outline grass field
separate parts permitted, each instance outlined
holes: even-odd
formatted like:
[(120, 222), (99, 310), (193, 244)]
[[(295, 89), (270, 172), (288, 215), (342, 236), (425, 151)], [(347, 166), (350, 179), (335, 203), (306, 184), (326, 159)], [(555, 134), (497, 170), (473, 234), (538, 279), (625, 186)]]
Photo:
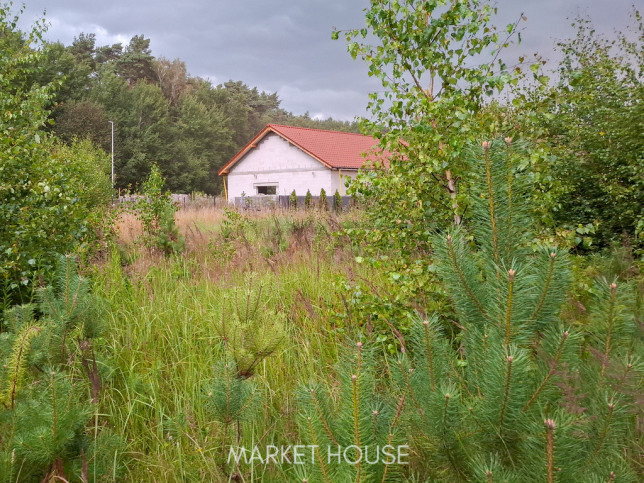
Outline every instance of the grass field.
[[(279, 213), (256, 213), (231, 221), (222, 210), (202, 209), (177, 212), (177, 223), (185, 239), (186, 253), (168, 258), (153, 253), (138, 243), (141, 229), (135, 218), (126, 214), (120, 219), (118, 247), (95, 269), (96, 290), (109, 304), (105, 368), (107, 385), (102, 402), (103, 422), (117, 429), (128, 443), (120, 461), (127, 466), (124, 477), (129, 481), (226, 481), (231, 478), (241, 481), (284, 481), (286, 477), (279, 467), (261, 467), (270, 474), (260, 474), (258, 468), (226, 468), (224, 443), (288, 445), (297, 442), (295, 388), (317, 377), (332, 378), (339, 347), (352, 335), (341, 322), (329, 316), (334, 306), (342, 303), (334, 284), (339, 276), (367, 276), (356, 263), (348, 242), (333, 235), (340, 223), (350, 222), (357, 213), (340, 216), (315, 212)], [(215, 421), (207, 408), (206, 387), (220, 361), (226, 360), (231, 350), (221, 335), (222, 320), (230, 316), (222, 312), (227, 303), (243, 307), (250, 291), (253, 297), (261, 290), (259, 309), (265, 318), (280, 316), (285, 334), (274, 353), (262, 359), (250, 378), (262, 395), (262, 402), (254, 416), (233, 430)]]
[[(186, 249), (169, 257), (145, 245), (141, 225), (127, 212), (119, 218), (117, 236), (108, 253), (91, 265), (94, 293), (106, 301), (106, 327), (98, 349), (103, 388), (93, 427), (103, 426), (120, 436), (123, 445), (114, 453), (111, 474), (103, 477), (108, 481), (164, 482), (230, 481), (257, 482), (314, 481), (334, 482), (333, 477), (319, 478), (324, 464), (314, 461), (306, 468), (285, 462), (230, 461), (230, 447), (283, 447), (315, 443), (318, 436), (339, 434), (345, 443), (377, 437), (364, 434), (370, 423), (381, 417), (386, 439), (410, 449), (410, 466), (397, 466), (376, 481), (472, 481), (446, 478), (455, 462), (441, 459), (445, 445), (448, 403), (457, 386), (442, 387), (437, 381), (439, 399), (417, 400), (433, 383), (420, 379), (423, 369), (444, 363), (434, 354), (425, 364), (422, 354), (433, 354), (428, 345), (418, 346), (419, 338), (395, 319), (413, 351), (422, 357), (402, 375), (421, 369), (401, 390), (395, 376), (407, 359), (389, 345), (399, 335), (380, 320), (372, 322), (370, 309), (360, 306), (367, 298), (350, 299), (359, 292), (358, 283), (372, 291), (377, 303), (390, 304), (393, 297), (388, 277), (373, 264), (357, 262), (362, 255), (342, 233), (341, 227), (366, 226), (358, 211), (341, 214), (314, 211), (244, 212), (205, 208), (179, 211), (175, 218)], [(604, 402), (604, 363), (594, 363), (596, 338), (605, 354), (613, 341), (600, 342), (614, 320), (628, 328), (617, 349), (624, 352), (611, 371), (627, 360), (624, 370), (644, 374), (637, 347), (641, 347), (640, 326), (644, 289), (638, 265), (625, 248), (606, 255), (571, 257), (573, 282), (559, 317), (584, 342), (571, 360), (589, 367), (583, 389)], [(617, 453), (632, 466), (621, 470), (627, 475), (642, 475), (641, 375), (610, 381), (610, 392), (621, 390), (625, 401), (634, 396), (632, 407), (612, 429)], [(600, 440), (583, 449), (584, 438), (576, 438), (576, 444), (592, 456), (603, 446), (611, 415), (604, 425), (595, 415), (585, 418), (588, 401), (570, 406), (579, 409), (577, 426), (585, 424), (585, 434)], [(458, 436), (471, 453), (488, 451), (468, 428), (477, 418), (467, 421)], [(595, 280), (604, 277), (619, 283), (605, 286), (615, 295), (617, 285), (624, 294), (614, 311)], [(459, 382), (465, 372), (458, 342), (460, 335), (455, 335), (450, 367)], [(373, 476), (346, 465), (332, 475), (352, 475), (351, 481), (371, 481)], [(414, 416), (432, 408), (437, 411), (423, 430), (416, 426)], [(463, 417), (467, 418), (485, 399), (478, 393), (460, 394), (474, 401)], [(491, 394), (506, 394), (509, 383), (497, 378)], [(547, 454), (541, 450), (518, 462), (527, 464)], [(535, 404), (534, 415), (526, 413), (526, 420), (544, 421)], [(444, 305), (446, 326), (454, 320), (449, 305)], [(574, 392), (573, 384), (562, 380), (563, 395)], [(323, 404), (311, 410), (312, 402), (318, 389)], [(554, 466), (542, 460), (532, 475)], [(543, 425), (530, 437), (544, 438)], [(544, 365), (546, 383), (555, 374)], [(500, 405), (491, 402), (490, 410), (494, 415)], [(393, 428), (399, 416), (405, 426)], [(447, 344), (435, 354), (448, 354)], [(516, 387), (523, 388), (526, 382), (521, 378)], [(333, 429), (324, 426), (332, 420)]]

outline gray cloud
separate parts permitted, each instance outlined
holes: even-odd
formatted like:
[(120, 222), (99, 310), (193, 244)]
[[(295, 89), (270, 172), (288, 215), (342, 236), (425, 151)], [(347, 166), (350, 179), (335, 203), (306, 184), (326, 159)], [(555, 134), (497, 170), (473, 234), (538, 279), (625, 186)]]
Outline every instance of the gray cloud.
[[(150, 39), (153, 55), (184, 60), (191, 74), (207, 77), (218, 83), (230, 79), (243, 81), (251, 86), (279, 94), (283, 107), (298, 114), (308, 111), (312, 115), (351, 119), (356, 115), (364, 115), (368, 92), (379, 89), (377, 82), (367, 76), (367, 68), (359, 61), (353, 61), (347, 53), (345, 42), (330, 40), (332, 27), (343, 29), (364, 26), (363, 11), (370, 3), (366, 0), (248, 0), (228, 1), (186, 0), (179, 2), (164, 0), (113, 0), (106, 2), (79, 0), (28, 0), (27, 10), (22, 23), (26, 25), (45, 9), (51, 26), (46, 38), (69, 44), (81, 32), (97, 34), (98, 45), (127, 41), (135, 34), (143, 34)], [(499, 0), (499, 24), (509, 23), (524, 12), (528, 19), (523, 32), (523, 44), (508, 51), (510, 56), (539, 52), (547, 57), (551, 56), (555, 38), (564, 38), (572, 34), (569, 18), (582, 14), (590, 15), (600, 30), (607, 32), (626, 26), (632, 0), (525, 0), (521, 1)]]

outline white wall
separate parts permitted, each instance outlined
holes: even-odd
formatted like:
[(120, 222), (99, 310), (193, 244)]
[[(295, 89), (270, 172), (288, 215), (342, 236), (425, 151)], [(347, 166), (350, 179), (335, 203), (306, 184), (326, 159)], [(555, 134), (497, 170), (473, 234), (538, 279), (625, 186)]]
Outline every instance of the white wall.
[(347, 177), (355, 177), (356, 171), (344, 171), (330, 170), (318, 161), (286, 141), (275, 133), (268, 133), (259, 143), (256, 148), (252, 149), (239, 161), (232, 167), (227, 178), (228, 198), (229, 202), (233, 202), (235, 197), (241, 197), (243, 192), (248, 196), (257, 195), (256, 186), (263, 184), (277, 184), (277, 195), (290, 195), (294, 189), (299, 196), (304, 196), (309, 189), (314, 196), (318, 195), (323, 187), (329, 196), (333, 195), (337, 188), (343, 196), (346, 190), (343, 185)]

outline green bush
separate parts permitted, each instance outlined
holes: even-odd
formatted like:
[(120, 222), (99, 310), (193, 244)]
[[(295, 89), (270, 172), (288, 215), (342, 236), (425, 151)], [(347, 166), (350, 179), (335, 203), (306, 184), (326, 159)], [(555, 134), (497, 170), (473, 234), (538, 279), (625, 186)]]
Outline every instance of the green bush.
[(169, 194), (165, 189), (165, 181), (157, 165), (153, 165), (148, 178), (143, 184), (142, 191), (143, 196), (137, 201), (135, 209), (137, 215), (143, 224), (144, 236), (144, 243), (150, 248), (159, 250), (166, 255), (183, 251), (184, 242), (176, 226), (174, 216), (178, 208), (172, 201)]
[[(387, 446), (394, 449), (403, 443), (404, 433), (400, 427), (400, 412), (404, 403), (404, 397), (396, 401), (389, 398), (382, 398), (378, 386), (381, 381), (373, 358), (374, 349), (363, 347), (363, 342), (357, 342), (352, 350), (341, 359), (336, 368), (340, 385), (338, 397), (334, 397), (334, 388), (316, 382), (301, 386), (298, 391), (299, 422), (300, 433), (306, 444), (318, 446), (314, 458), (308, 458), (304, 465), (296, 469), (299, 481), (319, 481), (323, 482), (350, 481), (400, 481), (401, 466), (387, 461), (377, 453)], [(335, 458), (330, 455), (339, 447), (343, 449), (344, 459)], [(346, 461), (357, 462), (352, 465)]]
[(313, 206), (313, 198), (311, 193), (310, 190), (307, 190), (307, 192), (305, 196), (304, 204), (306, 209), (311, 209)]
[(0, 208), (0, 308), (31, 301), (40, 279), (46, 282), (51, 279), (57, 255), (70, 252), (86, 252), (95, 238), (96, 224), (106, 219), (99, 209), (106, 206), (110, 198), (110, 188), (107, 179), (107, 160), (103, 152), (96, 149), (88, 142), (76, 142), (68, 147), (49, 139), (43, 129), (48, 115), (46, 107), (50, 101), (55, 85), (32, 85), (29, 79), (38, 73), (42, 53), (33, 49), (45, 29), (38, 23), (25, 37), (14, 27), (17, 20), (9, 15), (9, 6), (0, 5), (0, 52), (0, 123)]
[(323, 187), (320, 192), (318, 203), (319, 210), (322, 211), (327, 211), (328, 209), (328, 203), (326, 193), (326, 192)]
[[(419, 481), (577, 481), (582, 470), (586, 481), (641, 481), (641, 404), (644, 368), (638, 356), (644, 350), (641, 317), (642, 287), (601, 278), (590, 288), (593, 295), (583, 308), (584, 320), (572, 324), (561, 314), (572, 283), (568, 252), (549, 245), (534, 247), (531, 232), (534, 226), (528, 173), (523, 170), (530, 152), (508, 138), (470, 149), (467, 159), (472, 177), (471, 215), (461, 224), (433, 235), (435, 272), (453, 307), (453, 314), (444, 312), (416, 317), (409, 330), (401, 356), (388, 364), (379, 399), (392, 400), (390, 380), (394, 381), (393, 395), (405, 401), (403, 417), (412, 456), (411, 466)], [(328, 415), (329, 411), (308, 411), (314, 427), (325, 428)], [(369, 393), (360, 400), (369, 408), (377, 398)]]
[(342, 204), (342, 196), (340, 195), (338, 190), (336, 190), (336, 191), (333, 198), (333, 205), (334, 211), (338, 213), (342, 212), (343, 207)]
[[(89, 281), (78, 275), (74, 258), (60, 256), (53, 285), (38, 291), (38, 304), (13, 307), (5, 313), (7, 330), (0, 334), (0, 446), (0, 480), (21, 482), (66, 480), (75, 481), (89, 481), (89, 475), (109, 474), (116, 479), (120, 470), (117, 454), (123, 451), (123, 441), (109, 431), (99, 419), (98, 405), (107, 368), (96, 345), (101, 338), (103, 326), (102, 303), (89, 291)], [(90, 430), (87, 426), (90, 422), (97, 425)]]
[(546, 143), (549, 152), (543, 163), (542, 176), (544, 182), (550, 182), (553, 199), (550, 215), (558, 229), (565, 228), (581, 236), (575, 242), (587, 249), (592, 238), (595, 247), (606, 248), (614, 241), (626, 241), (643, 251), (644, 245), (644, 140), (641, 123), (644, 103), (644, 90), (642, 86), (642, 53), (644, 49), (644, 26), (640, 15), (633, 11), (631, 28), (616, 33), (610, 38), (603, 37), (587, 19), (577, 19), (573, 25), (577, 27), (577, 36), (557, 43), (561, 59), (556, 71), (557, 84), (550, 89), (535, 86), (530, 102), (522, 103), (517, 114), (535, 123), (530, 129), (539, 140)]

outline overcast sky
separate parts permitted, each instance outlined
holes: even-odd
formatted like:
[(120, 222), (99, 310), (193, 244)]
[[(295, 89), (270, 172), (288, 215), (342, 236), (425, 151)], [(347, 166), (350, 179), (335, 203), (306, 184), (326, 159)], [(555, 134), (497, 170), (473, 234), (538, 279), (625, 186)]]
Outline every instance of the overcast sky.
[[(367, 76), (366, 66), (359, 60), (353, 61), (346, 51), (346, 43), (342, 40), (330, 40), (333, 27), (341, 29), (364, 27), (364, 10), (369, 4), (368, 0), (46, 0), (25, 0), (27, 10), (21, 22), (23, 28), (45, 10), (50, 26), (46, 39), (69, 45), (80, 32), (96, 34), (97, 46), (121, 42), (125, 45), (133, 35), (142, 34), (151, 39), (151, 51), (156, 57), (179, 58), (185, 62), (191, 75), (209, 78), (215, 84), (234, 79), (270, 92), (277, 92), (284, 108), (298, 115), (308, 111), (311, 116), (351, 120), (357, 115), (364, 115), (368, 92), (378, 89), (378, 84)], [(499, 14), (495, 23), (503, 25), (512, 21), (523, 11), (529, 20), (523, 24), (523, 41), (516, 55), (538, 52), (547, 57), (551, 56), (554, 39), (571, 36), (570, 19), (578, 14), (589, 15), (599, 30), (607, 33), (625, 28), (633, 3), (638, 4), (638, 0), (498, 0)]]

